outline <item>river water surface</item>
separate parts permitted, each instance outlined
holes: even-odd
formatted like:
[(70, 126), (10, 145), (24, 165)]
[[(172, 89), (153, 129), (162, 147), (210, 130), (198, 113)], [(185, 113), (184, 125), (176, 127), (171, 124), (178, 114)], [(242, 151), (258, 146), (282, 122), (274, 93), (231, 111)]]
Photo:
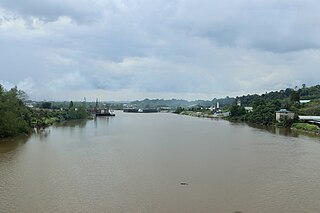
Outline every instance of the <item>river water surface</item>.
[(151, 114), (126, 114), (118, 111), (116, 117), (108, 118), (99, 118), (95, 120), (70, 122), (49, 128), (44, 131), (26, 138), (18, 138), (0, 143), (0, 212), (178, 212), (257, 213), (261, 212), (272, 213), (309, 213), (320, 212), (320, 147), (319, 138), (291, 134), (290, 132), (277, 130), (271, 131), (253, 128), (243, 124), (233, 124), (223, 120), (202, 119), (163, 113)]

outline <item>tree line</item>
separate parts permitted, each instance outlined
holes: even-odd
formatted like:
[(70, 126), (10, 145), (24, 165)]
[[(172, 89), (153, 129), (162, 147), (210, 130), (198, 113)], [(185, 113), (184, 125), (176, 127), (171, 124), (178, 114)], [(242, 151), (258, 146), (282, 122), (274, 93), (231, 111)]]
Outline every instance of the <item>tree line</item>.
[[(237, 105), (236, 100), (234, 103), (230, 108), (230, 119), (233, 120), (245, 121), (251, 123), (265, 125), (272, 125), (276, 123), (275, 116), (275, 111), (276, 111), (282, 108), (292, 111), (297, 115), (320, 115), (320, 85), (310, 87), (306, 87), (303, 83), (302, 88), (298, 89), (297, 87), (294, 89), (287, 88), (286, 90), (283, 90), (271, 92), (260, 95), (248, 95), (235, 98), (241, 101), (241, 106)], [(297, 121), (297, 117), (293, 120), (283, 117), (278, 124), (282, 126), (289, 127), (295, 122)], [(311, 100), (311, 102), (306, 104), (301, 104), (300, 99)], [(244, 106), (249, 106), (253, 107), (253, 111), (246, 111)]]
[(28, 133), (32, 124), (32, 114), (31, 110), (24, 105), (23, 100), (25, 94), (21, 91), (20, 91), (15, 87), (7, 91), (0, 84), (0, 138), (12, 136), (22, 133)]
[(0, 138), (10, 137), (15, 136), (21, 134), (28, 134), (34, 128), (43, 128), (53, 124), (53, 123), (65, 120), (78, 119), (83, 119), (88, 118), (89, 114), (84, 105), (82, 105), (75, 107), (71, 101), (68, 108), (53, 108), (50, 102), (44, 102), (40, 104), (37, 108), (30, 108), (25, 105), (26, 95), (23, 91), (19, 90), (15, 87), (9, 90), (5, 90), (3, 86), (0, 83)]

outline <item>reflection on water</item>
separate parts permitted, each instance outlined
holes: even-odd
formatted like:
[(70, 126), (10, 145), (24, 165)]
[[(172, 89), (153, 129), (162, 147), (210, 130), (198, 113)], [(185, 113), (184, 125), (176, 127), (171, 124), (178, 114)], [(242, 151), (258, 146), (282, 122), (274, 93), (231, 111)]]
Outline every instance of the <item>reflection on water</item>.
[[(50, 128), (40, 129), (36, 129), (31, 135), (27, 136), (26, 135), (9, 138), (4, 139), (0, 139), (0, 153), (5, 153), (13, 150), (25, 144), (31, 137), (38, 138), (41, 140), (48, 137), (49, 136), (51, 132), (51, 128), (49, 127)], [(85, 128), (87, 121), (88, 120), (74, 120), (70, 121), (67, 121), (55, 124), (56, 127), (73, 128)]]
[(43, 139), (47, 137), (48, 137), (51, 131), (49, 128), (45, 128), (47, 129), (36, 129), (34, 135), (35, 136), (40, 137), (38, 138)]
[(282, 212), (299, 213), (320, 212), (319, 198), (320, 194), (320, 148), (319, 139), (298, 135), (290, 130), (273, 128), (254, 128), (242, 123), (232, 123), (222, 120), (199, 119), (191, 117), (160, 113), (156, 114), (127, 114), (118, 112), (116, 117), (100, 117), (93, 120), (65, 122), (48, 128), (44, 131), (27, 137), (18, 138), (0, 144), (0, 212), (187, 212), (230, 212), (255, 213), (260, 212), (277, 213)]
[(86, 126), (87, 120), (83, 119), (78, 119), (80, 120), (74, 120), (66, 121), (55, 124), (56, 127), (63, 127), (78, 128), (78, 127), (80, 128), (84, 128)]
[(262, 130), (264, 130), (271, 133), (279, 135), (287, 136), (292, 137), (298, 137), (299, 135), (299, 133), (291, 130), (290, 128), (281, 128), (274, 126), (265, 126), (250, 124), (247, 125), (250, 126), (250, 127)]
[(274, 134), (291, 137), (304, 137), (318, 139), (320, 140), (320, 138), (319, 136), (312, 133), (309, 133), (301, 131), (293, 130), (289, 128), (279, 128), (275, 126), (265, 126), (250, 124), (247, 125), (249, 126), (256, 129), (264, 130), (273, 134)]
[(30, 137), (28, 136), (17, 136), (19, 137), (15, 137), (6, 139), (0, 139), (0, 156), (2, 152), (3, 153), (9, 152), (23, 145), (27, 142)]
[[(261, 130), (274, 134), (286, 136), (291, 137), (307, 136), (315, 138), (319, 138), (319, 136), (312, 134), (308, 134), (308, 133), (291, 130), (290, 128), (281, 128), (274, 126), (267, 126), (254, 124), (250, 124), (242, 122), (238, 122), (232, 121), (234, 122), (230, 122), (230, 125), (241, 126), (248, 126), (255, 129), (256, 130)], [(220, 118), (206, 118), (216, 122), (224, 122), (224, 120)], [(198, 118), (201, 119), (207, 119), (205, 118)]]
[(106, 116), (108, 117), (101, 116), (101, 117), (99, 116), (97, 117), (95, 117), (94, 120), (94, 125), (96, 129), (98, 126), (99, 125), (104, 125), (108, 126), (111, 120), (116, 118), (112, 116), (113, 117)]

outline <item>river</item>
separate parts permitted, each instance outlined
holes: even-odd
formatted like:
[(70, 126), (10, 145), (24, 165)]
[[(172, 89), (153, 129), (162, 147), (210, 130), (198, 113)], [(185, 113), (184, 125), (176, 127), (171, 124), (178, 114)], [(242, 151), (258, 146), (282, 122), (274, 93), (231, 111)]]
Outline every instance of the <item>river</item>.
[(227, 121), (190, 117), (164, 113), (148, 114), (134, 114), (118, 112), (116, 117), (105, 118), (101, 117), (95, 120), (69, 122), (51, 127), (40, 133), (0, 142), (0, 212), (178, 212), (257, 213), (261, 212), (274, 213), (308, 213), (320, 212), (320, 142), (319, 138), (295, 134), (281, 130), (267, 130), (249, 127), (245, 124), (235, 124)]

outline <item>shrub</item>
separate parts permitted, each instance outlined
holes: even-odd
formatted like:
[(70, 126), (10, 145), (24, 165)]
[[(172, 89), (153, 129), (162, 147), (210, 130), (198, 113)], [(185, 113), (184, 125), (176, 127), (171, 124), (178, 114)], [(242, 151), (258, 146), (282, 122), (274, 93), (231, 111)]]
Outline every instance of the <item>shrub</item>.
[(294, 123), (292, 126), (292, 128), (300, 130), (308, 131), (313, 132), (320, 133), (320, 129), (317, 125), (305, 123)]

